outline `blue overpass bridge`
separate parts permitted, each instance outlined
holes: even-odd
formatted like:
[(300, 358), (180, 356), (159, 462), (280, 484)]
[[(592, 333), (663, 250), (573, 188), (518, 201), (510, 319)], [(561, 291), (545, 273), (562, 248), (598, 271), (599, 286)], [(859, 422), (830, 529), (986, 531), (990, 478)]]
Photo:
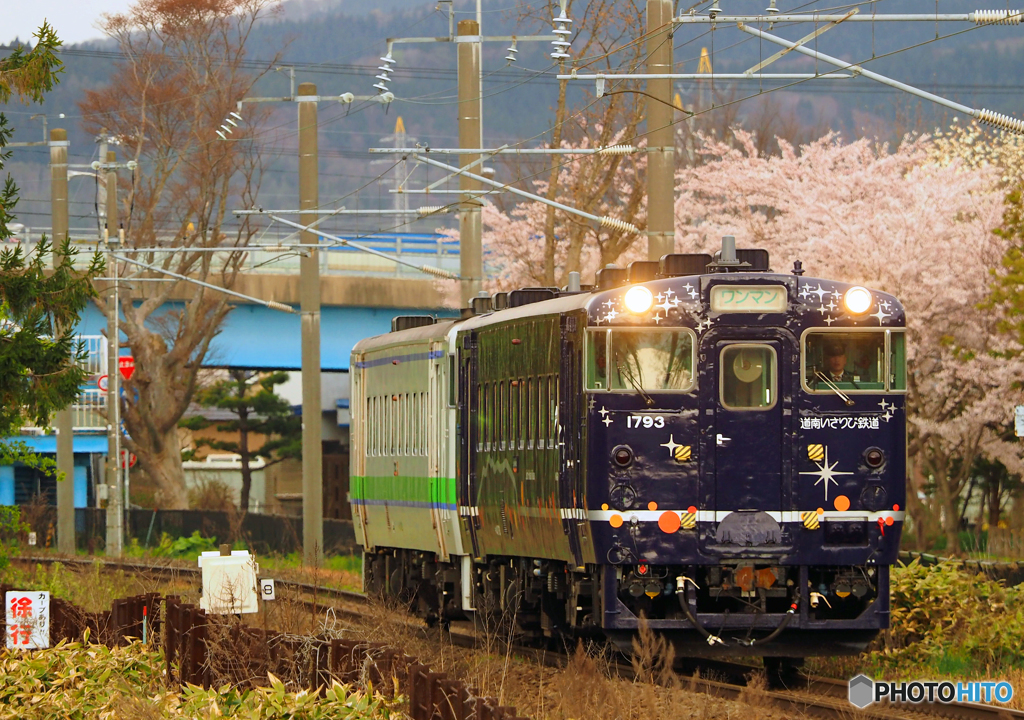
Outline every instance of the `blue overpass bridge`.
[[(321, 251), (321, 356), (325, 441), (343, 441), (347, 446), (349, 357), (354, 344), (364, 337), (390, 332), (392, 317), (405, 314), (456, 315), (457, 310), (443, 308), (443, 298), (435, 281), (405, 266), (344, 247), (333, 247)], [(237, 302), (230, 311), (204, 363), (204, 367), (264, 370), (300, 370), (301, 364), (300, 315), (273, 310), (262, 305)], [(106, 317), (90, 303), (78, 328), (89, 349), (88, 371), (91, 377), (73, 408), (75, 468), (75, 507), (95, 505), (94, 489), (107, 449), (105, 412), (106, 396), (95, 381), (106, 373)], [(245, 295), (299, 307), (299, 258), (261, 251), (251, 251), (233, 289)], [(437, 234), (394, 233), (359, 238), (359, 242), (394, 256), (459, 272), (458, 242)], [(40, 494), (56, 494), (55, 483), (28, 467), (0, 466), (0, 505), (21, 504)], [(55, 453), (56, 437), (41, 428), (26, 428), (20, 439), (41, 454)], [(153, 315), (182, 306), (195, 288), (183, 282), (178, 289), (180, 294)], [(154, 283), (136, 283), (131, 292), (141, 300), (156, 292)], [(84, 247), (80, 259), (88, 254)]]

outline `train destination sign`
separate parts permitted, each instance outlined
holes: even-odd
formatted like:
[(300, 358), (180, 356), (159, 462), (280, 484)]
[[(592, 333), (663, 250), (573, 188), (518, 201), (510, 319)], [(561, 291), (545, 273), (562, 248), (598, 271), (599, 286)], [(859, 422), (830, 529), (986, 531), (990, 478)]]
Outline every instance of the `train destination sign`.
[(757, 285), (719, 285), (712, 288), (711, 295), (711, 311), (716, 312), (741, 312), (774, 313), (785, 312), (787, 308), (787, 291), (784, 286), (776, 285), (761, 286)]

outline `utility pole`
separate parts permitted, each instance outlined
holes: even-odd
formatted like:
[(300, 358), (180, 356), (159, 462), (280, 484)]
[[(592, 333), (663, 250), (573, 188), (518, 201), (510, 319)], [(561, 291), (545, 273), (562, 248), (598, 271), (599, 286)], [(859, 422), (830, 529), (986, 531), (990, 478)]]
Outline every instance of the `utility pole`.
[[(107, 371), (108, 379), (107, 402), (108, 428), (108, 452), (107, 473), (108, 495), (106, 518), (106, 554), (111, 557), (121, 557), (123, 548), (124, 500), (121, 467), (120, 418), (119, 348), (117, 264), (115, 259), (112, 270), (114, 279), (108, 299), (108, 354)], [(100, 140), (100, 162), (107, 166), (106, 181), (106, 223), (102, 234), (109, 250), (112, 238), (119, 239), (117, 197), (117, 177), (115, 167), (116, 153), (107, 149), (106, 133), (103, 129)]]
[[(647, 80), (647, 146), (648, 166), (647, 170), (648, 220), (648, 260), (656, 261), (666, 254), (674, 252), (674, 159), (675, 147), (672, 86), (673, 82), (669, 77)], [(647, 0), (647, 72), (651, 74), (671, 74), (673, 70), (673, 5), (672, 0)]]
[[(300, 271), (302, 422), (303, 552), (305, 565), (319, 565), (323, 558), (321, 359), (320, 355), (321, 297), (318, 251), (319, 235), (306, 229), (300, 234), (304, 252), (300, 261)], [(299, 162), (299, 210), (304, 212), (299, 217), (300, 224), (309, 228), (317, 221), (318, 197), (318, 100), (316, 84), (303, 82), (298, 88)]]
[[(63, 554), (73, 555), (76, 549), (75, 534), (73, 420), (73, 410), (70, 405), (56, 413), (55, 424), (57, 435), (57, 471), (62, 478), (57, 484), (57, 529), (58, 551)], [(52, 257), (54, 269), (65, 259), (60, 250), (69, 237), (68, 190), (68, 170), (67, 165), (68, 147), (67, 132), (63, 129), (54, 129), (49, 132), (51, 175), (51, 199), (53, 252)]]
[[(461, 149), (483, 149), (481, 122), (482, 109), (480, 73), (481, 69), (481, 48), (480, 23), (474, 20), (461, 20), (457, 26), (458, 122), (459, 145)], [(463, 174), (460, 179), (461, 200), (459, 225), (460, 241), (461, 307), (468, 307), (480, 289), (483, 275), (482, 258), (482, 227), (481, 200), (472, 194), (480, 191), (481, 183)], [(460, 168), (472, 168), (479, 164), (481, 155), (467, 155), (460, 156)]]

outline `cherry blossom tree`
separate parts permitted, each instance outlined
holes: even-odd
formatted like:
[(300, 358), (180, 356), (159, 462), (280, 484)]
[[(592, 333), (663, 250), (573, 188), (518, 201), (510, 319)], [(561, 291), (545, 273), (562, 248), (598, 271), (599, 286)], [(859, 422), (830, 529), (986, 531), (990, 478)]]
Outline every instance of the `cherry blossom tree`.
[(1016, 340), (998, 332), (1000, 313), (978, 307), (986, 298), (991, 270), (999, 264), (1004, 246), (992, 230), (999, 225), (1003, 204), (1000, 172), (993, 165), (967, 163), (955, 153), (937, 154), (935, 143), (926, 137), (908, 138), (895, 149), (865, 139), (845, 145), (833, 134), (798, 148), (782, 143), (780, 157), (758, 154), (753, 137), (738, 133), (736, 146), (709, 141), (704, 150), (706, 163), (678, 173), (677, 242), (686, 251), (714, 251), (723, 235), (735, 235), (740, 246), (767, 248), (772, 254), (774, 268), (782, 270), (800, 258), (812, 275), (838, 278), (893, 293), (905, 304), (908, 320), (909, 397), (908, 401), (910, 477), (934, 489), (930, 501), (951, 549), (956, 550), (961, 498), (975, 459), (983, 456), (1003, 462), (1014, 472), (1022, 466), (1016, 447), (1000, 437), (999, 429), (1022, 396), (1017, 381), (1024, 369)]

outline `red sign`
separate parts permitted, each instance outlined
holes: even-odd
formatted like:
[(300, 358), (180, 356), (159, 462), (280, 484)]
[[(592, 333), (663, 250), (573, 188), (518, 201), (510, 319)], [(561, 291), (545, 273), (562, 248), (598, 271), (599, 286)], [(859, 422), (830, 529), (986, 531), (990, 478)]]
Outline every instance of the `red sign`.
[(124, 449), (121, 449), (121, 467), (124, 468), (125, 466), (125, 460), (127, 457), (127, 467), (132, 468), (137, 464), (137, 456), (133, 453), (131, 453)]
[(129, 380), (134, 372), (135, 367), (134, 358), (129, 355), (127, 356), (120, 356), (118, 360), (118, 365), (121, 375), (127, 380)]
[(108, 381), (109, 381), (108, 375), (101, 375), (97, 380), (97, 385), (99, 390), (103, 392), (107, 392), (109, 387)]

